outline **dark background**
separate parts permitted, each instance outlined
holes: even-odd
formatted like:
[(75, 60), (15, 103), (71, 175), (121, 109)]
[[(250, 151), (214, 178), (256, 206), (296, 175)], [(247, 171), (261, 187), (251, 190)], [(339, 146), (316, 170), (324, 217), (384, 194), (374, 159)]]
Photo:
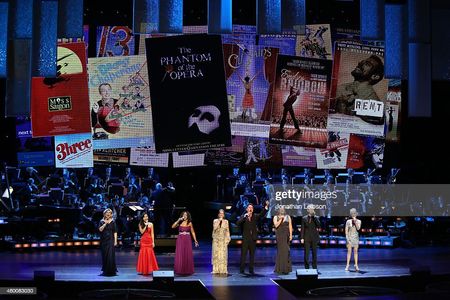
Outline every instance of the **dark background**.
[[(447, 169), (450, 165), (447, 137), (449, 127), (450, 99), (450, 81), (432, 81), (432, 102), (433, 114), (431, 118), (408, 118), (407, 113), (408, 98), (407, 93), (407, 82), (403, 81), (402, 90), (402, 111), (401, 144), (387, 144), (385, 149), (384, 164), (384, 169), (378, 173), (385, 175), (390, 167), (401, 167), (397, 182), (410, 183), (450, 183), (450, 173)], [(166, 177), (174, 181), (177, 186), (179, 196), (189, 203), (200, 203), (213, 200), (216, 193), (216, 175), (231, 173), (230, 169), (220, 168), (198, 167), (196, 168), (160, 170)], [(307, 0), (307, 23), (311, 24), (330, 23), (332, 27), (338, 27), (358, 29), (360, 24), (359, 1), (317, 0)], [(85, 19), (84, 23), (90, 25), (89, 56), (95, 56), (95, 28), (99, 25), (123, 25), (132, 26), (132, 0), (117, 2), (97, 0), (95, 1), (85, 1)], [(4, 118), (5, 79), (0, 79), (0, 132), (0, 161), (4, 161), (11, 165), (16, 165), (16, 158), (14, 118)], [(207, 0), (184, 0), (184, 25), (205, 25), (207, 21)], [(254, 25), (256, 16), (256, 0), (234, 0), (233, 5), (233, 23)], [(450, 4), (443, 1), (432, 1), (433, 9), (441, 11), (446, 11), (450, 9)], [(449, 39), (436, 41), (437, 28), (433, 27), (433, 46), (443, 42), (450, 43)], [(202, 205), (195, 205), (198, 214), (194, 213), (194, 219), (200, 217)], [(436, 55), (433, 59), (434, 63), (449, 63)], [(300, 169), (291, 168), (291, 173), (299, 172)]]

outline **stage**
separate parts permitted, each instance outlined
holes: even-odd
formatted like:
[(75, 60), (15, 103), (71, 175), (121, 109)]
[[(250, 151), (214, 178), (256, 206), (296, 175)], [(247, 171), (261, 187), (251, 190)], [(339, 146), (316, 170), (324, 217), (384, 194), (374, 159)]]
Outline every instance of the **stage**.
[[(129, 282), (151, 282), (153, 277), (136, 275), (135, 268), (138, 252), (131, 250), (117, 250), (116, 257), (119, 273), (114, 277), (106, 277), (100, 276), (100, 250), (91, 248), (82, 250), (27, 250), (16, 252), (5, 251), (0, 253), (0, 280), (32, 280), (34, 271), (55, 271), (55, 281), (60, 282), (109, 282), (111, 286)], [(210, 245), (208, 241), (200, 241), (200, 247), (194, 249), (194, 254), (196, 273), (188, 277), (175, 277), (175, 282), (189, 282), (198, 281), (205, 286), (214, 299), (295, 299), (296, 297), (280, 286), (280, 282), (296, 282), (296, 269), (303, 267), (303, 249), (295, 247), (291, 251), (293, 262), (293, 272), (287, 275), (279, 276), (273, 272), (276, 247), (258, 247), (256, 254), (255, 269), (256, 275), (252, 276), (239, 274), (239, 266), (240, 248), (229, 248), (229, 277), (211, 276), (210, 253)], [(334, 280), (342, 283), (367, 279), (372, 280), (378, 280), (396, 278), (409, 278), (411, 274), (410, 269), (428, 267), (433, 275), (447, 274), (450, 269), (450, 247), (429, 246), (410, 249), (398, 248), (391, 249), (377, 248), (360, 248), (360, 260), (359, 265), (361, 272), (345, 272), (345, 266), (346, 248), (331, 248), (319, 249), (318, 259), (319, 263), (319, 275), (318, 282)], [(161, 270), (172, 270), (174, 258), (174, 253), (158, 253), (157, 257)]]

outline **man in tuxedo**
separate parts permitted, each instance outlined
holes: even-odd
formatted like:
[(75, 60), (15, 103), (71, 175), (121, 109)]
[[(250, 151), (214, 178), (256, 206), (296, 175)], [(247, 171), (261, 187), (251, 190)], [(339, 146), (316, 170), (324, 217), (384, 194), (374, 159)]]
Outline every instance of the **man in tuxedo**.
[(259, 215), (253, 212), (254, 208), (252, 204), (249, 204), (246, 209), (246, 213), (239, 218), (236, 225), (242, 225), (243, 235), (243, 241), (241, 251), (240, 268), (240, 272), (242, 275), (245, 271), (245, 263), (248, 250), (250, 254), (249, 269), (250, 274), (254, 275), (254, 260), (256, 245), (256, 241), (258, 236), (257, 225), (260, 220), (266, 216), (268, 209), (268, 202), (266, 202), (262, 212)]
[(313, 269), (317, 269), (317, 245), (320, 239), (318, 230), (321, 228), (319, 217), (315, 215), (314, 206), (311, 204), (307, 206), (307, 210), (308, 214), (302, 217), (301, 228), (301, 242), (304, 246), (304, 259), (305, 269), (309, 269), (309, 257), (310, 249), (312, 249), (312, 265)]

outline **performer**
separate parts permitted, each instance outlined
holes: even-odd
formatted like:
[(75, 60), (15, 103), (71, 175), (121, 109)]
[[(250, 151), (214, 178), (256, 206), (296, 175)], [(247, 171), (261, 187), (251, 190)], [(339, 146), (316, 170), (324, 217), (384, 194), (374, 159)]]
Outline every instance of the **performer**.
[(178, 227), (179, 233), (178, 238), (177, 236), (175, 255), (174, 273), (180, 275), (188, 276), (194, 274), (194, 264), (192, 248), (192, 243), (191, 234), (197, 248), (199, 246), (191, 219), (191, 214), (187, 211), (183, 211), (180, 217), (172, 226), (173, 229)]
[(301, 131), (299, 125), (294, 112), (293, 106), (297, 99), (300, 94), (300, 90), (295, 89), (292, 85), (290, 88), (290, 92), (288, 97), (284, 103), (283, 115), (280, 124), (280, 130), (283, 130), (286, 120), (288, 111), (294, 124), (294, 126), (300, 133)]
[(253, 205), (249, 204), (246, 209), (246, 213), (240, 217), (236, 223), (238, 225), (243, 225), (243, 235), (242, 233), (243, 241), (241, 250), (240, 269), (240, 273), (243, 274), (245, 273), (245, 262), (248, 250), (250, 257), (249, 266), (249, 270), (250, 274), (254, 275), (254, 258), (256, 246), (256, 241), (258, 236), (257, 231), (257, 225), (258, 221), (266, 215), (268, 210), (268, 203), (266, 202), (263, 212), (259, 214), (253, 213)]
[(347, 262), (346, 266), (345, 271), (349, 271), (349, 266), (351, 257), (352, 247), (354, 251), (354, 260), (355, 264), (354, 265), (356, 272), (359, 272), (358, 263), (358, 257), (359, 237), (359, 233), (358, 233), (361, 228), (361, 220), (357, 219), (357, 212), (355, 208), (351, 208), (350, 211), (350, 216), (351, 218), (347, 220), (345, 226), (345, 230), (347, 250)]
[(112, 210), (108, 208), (103, 213), (103, 218), (100, 222), (99, 230), (100, 232), (100, 243), (102, 258), (102, 266), (103, 276), (115, 276), (117, 272), (116, 264), (115, 259), (115, 246), (117, 246), (117, 230), (116, 225), (112, 217)]
[(217, 274), (224, 275), (228, 274), (227, 268), (228, 258), (228, 245), (231, 239), (230, 236), (229, 225), (228, 220), (225, 219), (225, 213), (223, 209), (219, 209), (218, 218), (213, 221), (213, 231), (212, 236), (213, 240), (212, 247), (212, 263), (213, 269), (212, 274)]
[(99, 93), (102, 99), (96, 102), (93, 106), (91, 110), (91, 124), (94, 129), (94, 137), (100, 137), (100, 134), (96, 134), (96, 129), (100, 128), (104, 129), (108, 133), (114, 134), (120, 131), (120, 122), (117, 120), (106, 120), (106, 118), (114, 108), (115, 105), (118, 105), (118, 99), (112, 98), (112, 86), (108, 83), (103, 83), (99, 85)]
[(307, 210), (308, 214), (302, 218), (301, 231), (301, 244), (304, 244), (304, 261), (305, 269), (309, 269), (309, 255), (311, 249), (312, 251), (312, 265), (313, 269), (317, 269), (317, 245), (320, 239), (318, 231), (321, 228), (319, 218), (315, 215), (314, 206), (311, 204), (307, 206)]
[(148, 214), (144, 213), (141, 218), (139, 225), (139, 230), (142, 235), (140, 241), (140, 249), (138, 259), (137, 268), (137, 272), (143, 275), (147, 275), (159, 269), (158, 265), (153, 248), (155, 247), (154, 230), (153, 224), (149, 220)]
[(244, 96), (242, 100), (242, 107), (243, 111), (242, 114), (242, 121), (245, 121), (247, 114), (248, 111), (249, 113), (250, 118), (253, 118), (253, 114), (252, 112), (254, 109), (254, 99), (251, 91), (253, 83), (255, 79), (258, 74), (257, 74), (252, 78), (251, 79), (248, 73), (243, 79), (238, 73), (239, 77), (244, 86), (245, 90), (245, 92)]
[(276, 230), (277, 252), (276, 263), (274, 272), (280, 274), (289, 274), (292, 270), (292, 264), (290, 256), (290, 247), (289, 245), (292, 240), (292, 231), (293, 233), (292, 222), (290, 216), (286, 215), (284, 207), (281, 207), (278, 211), (278, 215), (273, 217), (273, 223)]

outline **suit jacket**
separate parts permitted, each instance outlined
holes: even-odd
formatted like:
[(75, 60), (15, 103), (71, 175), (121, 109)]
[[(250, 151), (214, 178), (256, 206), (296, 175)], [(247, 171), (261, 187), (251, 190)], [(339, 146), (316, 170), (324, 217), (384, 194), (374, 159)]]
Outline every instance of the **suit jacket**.
[(301, 239), (303, 239), (306, 241), (311, 241), (313, 242), (318, 243), (320, 239), (318, 230), (321, 228), (319, 217), (317, 216), (312, 217), (312, 219), (310, 223), (309, 220), (309, 215), (307, 215), (302, 217), (301, 230)]
[(260, 214), (253, 213), (251, 220), (250, 222), (247, 217), (244, 217), (245, 214), (240, 217), (237, 221), (236, 224), (238, 225), (242, 225), (242, 230), (243, 240), (256, 240), (258, 236), (257, 225), (260, 219), (264, 217), (267, 213), (268, 209), (267, 211), (264, 207), (263, 212), (259, 213)]

